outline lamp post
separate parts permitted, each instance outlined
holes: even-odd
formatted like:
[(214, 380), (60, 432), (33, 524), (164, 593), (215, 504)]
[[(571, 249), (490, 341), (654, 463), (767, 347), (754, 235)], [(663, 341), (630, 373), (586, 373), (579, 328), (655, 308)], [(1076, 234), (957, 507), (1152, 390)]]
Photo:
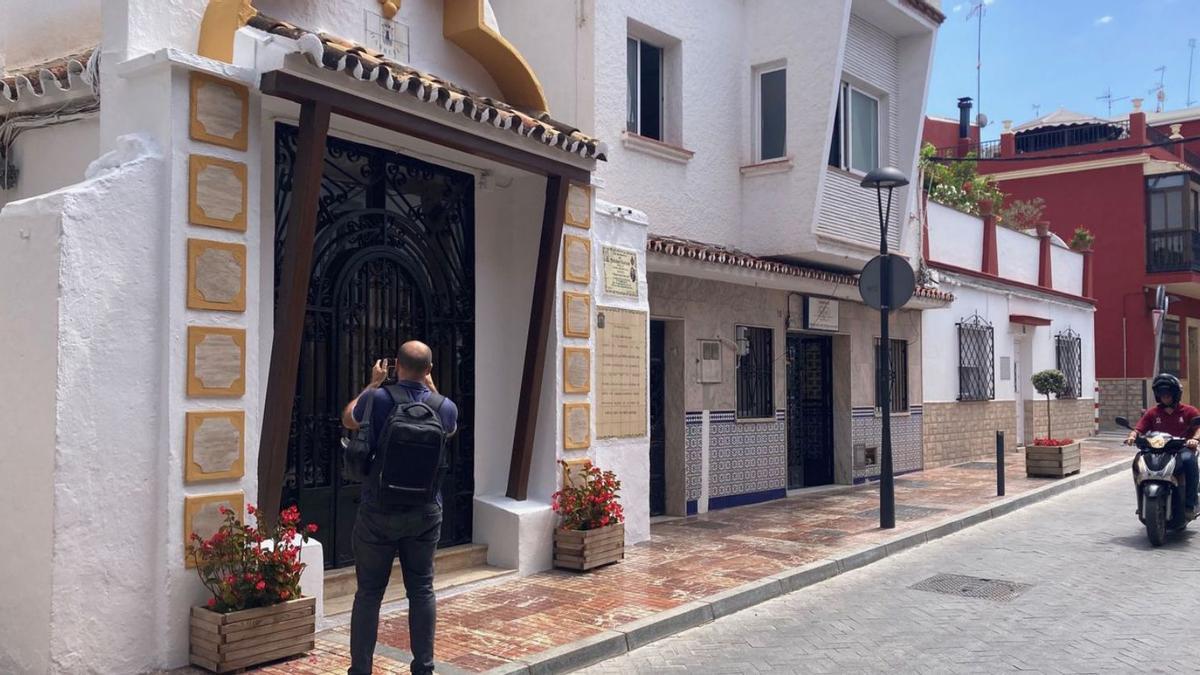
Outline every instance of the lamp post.
[[(895, 167), (878, 167), (869, 172), (860, 183), (861, 187), (876, 190), (880, 230), (880, 255), (884, 259), (880, 281), (880, 343), (878, 359), (877, 392), (882, 420), (880, 494), (880, 527), (884, 529), (895, 528), (895, 509), (893, 463), (891, 437), (890, 345), (889, 324), (890, 305), (892, 296), (892, 271), (887, 239), (893, 189), (909, 184), (907, 177)], [(887, 190), (887, 205), (885, 213), (883, 198), (883, 190)]]

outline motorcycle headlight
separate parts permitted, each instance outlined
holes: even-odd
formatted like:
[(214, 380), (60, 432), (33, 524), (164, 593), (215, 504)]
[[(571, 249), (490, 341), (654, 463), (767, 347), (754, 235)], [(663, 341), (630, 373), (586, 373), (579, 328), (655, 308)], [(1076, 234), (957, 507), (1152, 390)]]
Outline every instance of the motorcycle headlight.
[(1167, 443), (1167, 438), (1165, 435), (1157, 434), (1149, 437), (1148, 440), (1148, 444), (1151, 448), (1158, 449), (1164, 448)]

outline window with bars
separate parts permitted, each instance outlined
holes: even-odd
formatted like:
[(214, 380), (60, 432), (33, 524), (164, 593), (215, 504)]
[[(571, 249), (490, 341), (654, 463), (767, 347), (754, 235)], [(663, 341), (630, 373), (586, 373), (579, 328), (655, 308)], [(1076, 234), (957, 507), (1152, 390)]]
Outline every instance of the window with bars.
[(994, 332), (991, 324), (977, 314), (958, 323), (959, 357), (959, 375), (960, 389), (958, 399), (962, 401), (982, 401), (995, 399), (994, 374)]
[[(907, 413), (909, 408), (908, 391), (908, 341), (899, 339), (890, 339), (890, 371), (887, 385), (890, 393), (890, 413)], [(875, 342), (876, 359), (874, 371), (878, 374), (882, 356), (880, 339), (876, 337)], [(876, 376), (876, 412), (882, 411), (879, 404), (882, 392), (878, 388), (880, 379)]]
[(1177, 318), (1166, 317), (1163, 321), (1160, 361), (1160, 372), (1168, 373), (1179, 377), (1181, 368), (1181, 354), (1180, 323)]
[(773, 384), (773, 368), (772, 329), (765, 328), (737, 326), (738, 341), (744, 346), (738, 359), (737, 378), (737, 418), (742, 419), (765, 419), (774, 417)]
[(1056, 368), (1065, 375), (1066, 389), (1057, 397), (1061, 399), (1078, 399), (1082, 394), (1082, 368), (1081, 337), (1071, 329), (1055, 335), (1056, 355)]

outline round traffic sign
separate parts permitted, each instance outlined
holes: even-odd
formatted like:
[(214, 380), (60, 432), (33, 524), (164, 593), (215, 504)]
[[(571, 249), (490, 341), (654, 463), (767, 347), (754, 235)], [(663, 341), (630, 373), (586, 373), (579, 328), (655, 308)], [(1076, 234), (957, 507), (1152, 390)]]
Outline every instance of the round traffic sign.
[[(859, 288), (862, 299), (869, 306), (876, 309), (881, 309), (885, 306), (891, 310), (902, 308), (911, 298), (915, 290), (915, 276), (911, 267), (905, 259), (897, 255), (889, 254), (877, 256), (867, 263), (860, 276)], [(890, 281), (887, 303), (882, 296), (882, 281), (886, 273)]]

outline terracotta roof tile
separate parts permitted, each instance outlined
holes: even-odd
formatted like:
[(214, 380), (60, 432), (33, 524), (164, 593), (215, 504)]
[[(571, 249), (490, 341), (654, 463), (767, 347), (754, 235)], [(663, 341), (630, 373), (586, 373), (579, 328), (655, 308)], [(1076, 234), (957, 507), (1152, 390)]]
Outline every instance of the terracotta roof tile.
[[(849, 286), (858, 286), (858, 276), (824, 270), (806, 266), (763, 259), (730, 248), (678, 238), (650, 235), (647, 241), (647, 251), (654, 253), (725, 265)], [(952, 294), (928, 287), (917, 286), (915, 296), (949, 302), (955, 298)]]
[(587, 158), (606, 160), (606, 144), (542, 113), (521, 110), (501, 101), (472, 92), (440, 78), (386, 58), (383, 54), (341, 37), (324, 33), (316, 33), (289, 23), (259, 14), (248, 21), (250, 26), (267, 33), (297, 40), (299, 52), (305, 54), (311, 63), (327, 70), (344, 73), (362, 81), (370, 81), (395, 93), (406, 93), (423, 102), (438, 106), (449, 112), (461, 114), (477, 122), (504, 129), (541, 142), (546, 145)]
[(0, 79), (0, 106), (19, 103), (29, 98), (41, 98), (49, 94), (71, 91), (77, 87), (87, 87), (94, 88), (98, 86), (98, 69), (99, 49), (93, 48), (79, 53), (63, 56), (42, 64), (5, 73)]

